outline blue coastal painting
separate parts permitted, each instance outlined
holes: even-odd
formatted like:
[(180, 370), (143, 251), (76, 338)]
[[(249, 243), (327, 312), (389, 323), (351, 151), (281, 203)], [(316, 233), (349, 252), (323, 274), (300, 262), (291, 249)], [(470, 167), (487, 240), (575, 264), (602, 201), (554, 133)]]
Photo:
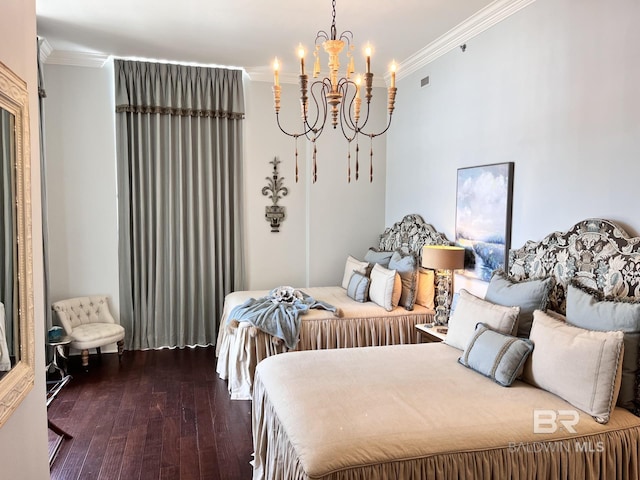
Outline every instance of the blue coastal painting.
[(511, 227), (511, 213), (513, 182), (513, 162), (458, 169), (457, 180), (456, 211), (456, 242), (467, 250), (465, 257), (465, 275), (486, 281), (490, 280), (492, 272), (496, 269), (503, 268), (508, 260), (508, 251), (510, 247)]

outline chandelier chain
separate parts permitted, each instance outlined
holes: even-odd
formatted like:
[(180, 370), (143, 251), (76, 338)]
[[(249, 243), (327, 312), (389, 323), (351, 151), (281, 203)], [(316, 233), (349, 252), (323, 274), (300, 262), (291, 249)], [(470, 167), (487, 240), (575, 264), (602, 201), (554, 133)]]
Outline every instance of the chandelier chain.
[(331, 40), (335, 40), (337, 35), (336, 22), (336, 0), (332, 0), (332, 17), (331, 36)]

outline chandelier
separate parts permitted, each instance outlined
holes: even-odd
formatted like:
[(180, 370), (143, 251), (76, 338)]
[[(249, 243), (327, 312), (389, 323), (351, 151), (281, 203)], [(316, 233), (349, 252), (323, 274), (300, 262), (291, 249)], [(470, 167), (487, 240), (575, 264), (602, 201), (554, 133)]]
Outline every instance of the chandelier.
[[(278, 126), (282, 132), (295, 139), (295, 181), (299, 179), (298, 162), (298, 138), (304, 136), (313, 146), (312, 182), (317, 182), (317, 150), (316, 141), (324, 131), (330, 113), (331, 118), (330, 122), (335, 130), (339, 126), (348, 145), (347, 166), (347, 180), (351, 183), (351, 143), (355, 141), (355, 180), (359, 179), (359, 136), (369, 137), (370, 148), (369, 155), (369, 181), (373, 182), (373, 138), (383, 134), (389, 129), (394, 108), (396, 92), (395, 82), (396, 64), (392, 62), (390, 70), (391, 78), (388, 90), (388, 120), (384, 129), (376, 133), (367, 130), (370, 105), (372, 99), (373, 75), (371, 71), (371, 59), (372, 49), (369, 45), (365, 48), (366, 68), (364, 75), (364, 86), (365, 112), (362, 112), (361, 75), (354, 77), (355, 71), (353, 52), (353, 32), (346, 30), (337, 37), (336, 22), (336, 1), (332, 0), (332, 21), (330, 34), (322, 30), (318, 32), (315, 40), (313, 76), (314, 80), (309, 87), (308, 76), (305, 71), (305, 48), (300, 44), (297, 50), (300, 62), (300, 73), (299, 77), (302, 124), (302, 131), (291, 133), (283, 128), (279, 118), (281, 90), (279, 79), (279, 63), (277, 57), (274, 62), (274, 83), (273, 88), (276, 118)], [(328, 76), (320, 79), (320, 48), (321, 44), (328, 56)], [(340, 77), (340, 55), (346, 46), (347, 65), (344, 76)], [(312, 101), (312, 114), (309, 113), (309, 94)]]

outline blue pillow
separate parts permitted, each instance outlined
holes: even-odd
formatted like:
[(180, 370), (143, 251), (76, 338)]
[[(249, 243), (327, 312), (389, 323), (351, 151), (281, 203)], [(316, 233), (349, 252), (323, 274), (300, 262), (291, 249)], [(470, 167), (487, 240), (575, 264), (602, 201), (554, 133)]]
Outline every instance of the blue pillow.
[(489, 301), (496, 304), (506, 306), (520, 306), (520, 312), (517, 324), (517, 336), (521, 337), (528, 338), (530, 332), (533, 319), (533, 312), (536, 310), (546, 310), (550, 292), (554, 285), (554, 281), (553, 277), (548, 277), (540, 279), (530, 279), (518, 282), (511, 279), (502, 271), (496, 271), (492, 276), (485, 295), (485, 300)]
[(519, 338), (497, 332), (489, 328), (483, 323), (478, 323), (475, 332), (463, 354), (459, 359), (459, 363), (480, 373), (490, 378), (502, 386), (510, 386), (521, 373), (526, 359), (533, 349), (533, 342), (528, 339)]
[(368, 301), (368, 297), (370, 280), (367, 276), (359, 272), (354, 271), (348, 283), (347, 290), (347, 295), (351, 298), (358, 302), (364, 303), (364, 302)]
[(364, 257), (364, 261), (371, 263), (377, 263), (386, 268), (388, 268), (389, 263), (394, 251), (383, 251), (372, 248), (369, 248)]

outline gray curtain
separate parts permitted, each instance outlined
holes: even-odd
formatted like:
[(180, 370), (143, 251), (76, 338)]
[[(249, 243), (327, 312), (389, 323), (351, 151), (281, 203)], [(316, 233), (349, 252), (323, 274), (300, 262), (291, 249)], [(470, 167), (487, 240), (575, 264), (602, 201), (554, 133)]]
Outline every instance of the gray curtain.
[(235, 70), (119, 60), (115, 60), (116, 124), (118, 167), (120, 303), (120, 320), (126, 331), (126, 349), (136, 349), (215, 344), (225, 294), (244, 288), (242, 182), (242, 120), (245, 116), (241, 70)]

